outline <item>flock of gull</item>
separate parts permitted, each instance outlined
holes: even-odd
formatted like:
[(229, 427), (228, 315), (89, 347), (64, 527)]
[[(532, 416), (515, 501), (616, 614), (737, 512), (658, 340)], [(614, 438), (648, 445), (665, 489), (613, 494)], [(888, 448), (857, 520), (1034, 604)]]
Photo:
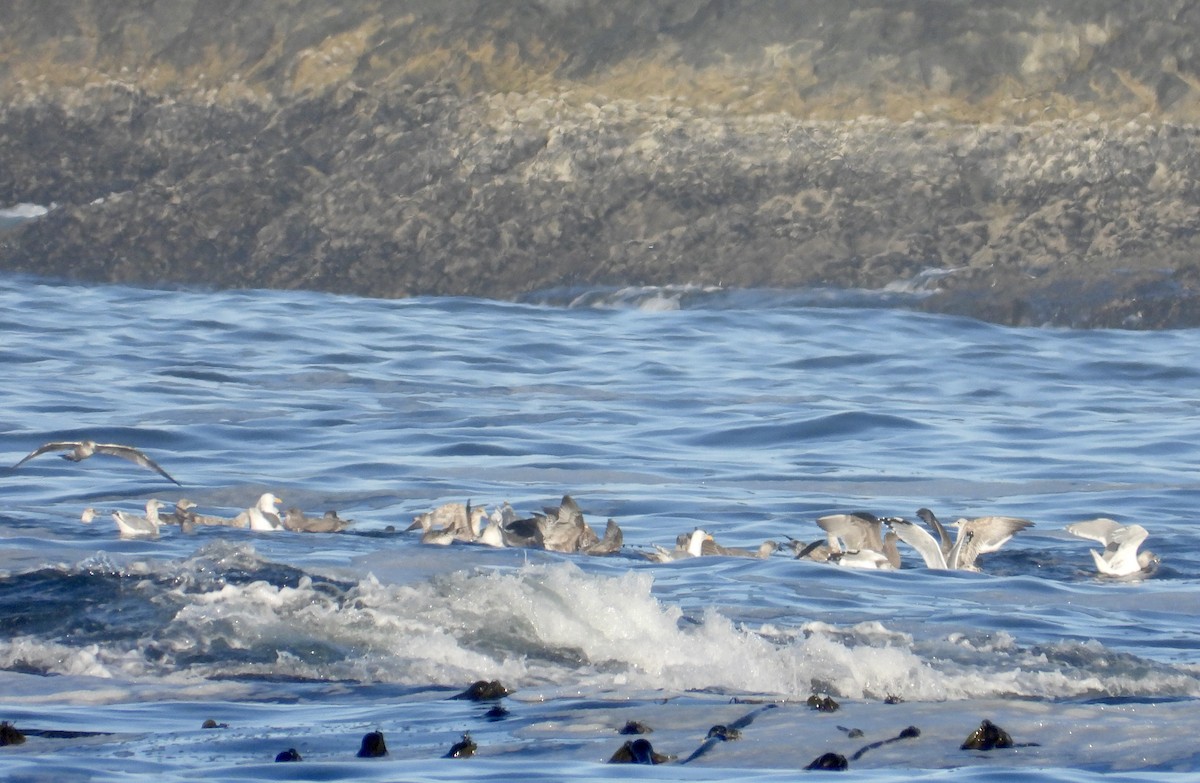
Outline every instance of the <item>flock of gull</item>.
[[(1018, 533), (1034, 525), (1030, 520), (1006, 516), (984, 516), (944, 525), (931, 510), (922, 507), (916, 514), (930, 529), (902, 517), (877, 515), (861, 511), (823, 516), (815, 520), (826, 536), (810, 543), (790, 539), (784, 547), (771, 540), (754, 549), (722, 546), (706, 531), (698, 529), (679, 535), (673, 549), (657, 545), (641, 554), (656, 563), (714, 555), (765, 558), (786, 547), (797, 557), (853, 568), (894, 569), (901, 567), (900, 541), (916, 552), (928, 569), (979, 571), (979, 556), (998, 551)], [(623, 533), (614, 519), (608, 520), (602, 537), (591, 528), (575, 500), (566, 494), (560, 504), (523, 517), (506, 501), (491, 512), (468, 503), (448, 503), (415, 517), (408, 531), (421, 530), (421, 543), (441, 545), (463, 542), (499, 547), (522, 547), (591, 555), (609, 555), (623, 550)], [(285, 531), (321, 533), (341, 532), (350, 522), (331, 510), (315, 518), (294, 507), (280, 513), (281, 498), (267, 491), (254, 504), (232, 517), (199, 514), (193, 501), (181, 498), (172, 510), (164, 512), (165, 504), (154, 497), (146, 502), (144, 516), (117, 510), (111, 513), (121, 537), (156, 537), (163, 525), (177, 525), (186, 533), (200, 526), (225, 526), (262, 532)], [(1125, 577), (1149, 573), (1161, 562), (1152, 552), (1140, 550), (1149, 533), (1140, 525), (1124, 525), (1104, 517), (1066, 525), (1069, 534), (1104, 545), (1102, 550), (1090, 550), (1098, 574)], [(180, 486), (179, 482), (134, 446), (83, 441), (54, 441), (37, 448), (14, 465), (14, 469), (39, 455), (58, 451), (68, 461), (77, 462), (98, 454), (120, 457), (153, 471)], [(91, 507), (82, 513), (83, 522), (92, 522), (97, 513)]]

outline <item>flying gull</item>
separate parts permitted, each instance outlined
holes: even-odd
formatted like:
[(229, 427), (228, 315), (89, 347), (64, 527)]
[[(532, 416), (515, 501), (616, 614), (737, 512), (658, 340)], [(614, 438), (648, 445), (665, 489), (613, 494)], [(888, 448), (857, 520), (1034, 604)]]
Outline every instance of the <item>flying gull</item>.
[(73, 441), (50, 442), (34, 450), (13, 466), (14, 470), (26, 462), (44, 453), (55, 451), (68, 451), (60, 457), (73, 462), (79, 462), (96, 454), (105, 454), (120, 457), (152, 470), (176, 484), (181, 484), (162, 468), (138, 449), (130, 446), (118, 444), (101, 444), (91, 440)]

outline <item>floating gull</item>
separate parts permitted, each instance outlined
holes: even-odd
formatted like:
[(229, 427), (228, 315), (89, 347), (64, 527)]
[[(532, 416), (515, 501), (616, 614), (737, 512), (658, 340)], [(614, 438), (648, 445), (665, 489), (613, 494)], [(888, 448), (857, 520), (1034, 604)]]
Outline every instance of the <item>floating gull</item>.
[(583, 549), (584, 553), (590, 555), (606, 555), (619, 552), (623, 545), (623, 533), (615, 520), (610, 518), (607, 522), (604, 537), (598, 542)]
[(663, 563), (694, 557), (700, 557), (702, 554), (704, 542), (712, 538), (704, 529), (697, 528), (691, 534), (683, 534), (677, 538), (675, 549), (670, 550), (655, 544), (653, 552), (644, 553), (644, 556), (653, 561)]
[(431, 529), (423, 533), (420, 540), (422, 544), (445, 546), (452, 544), (456, 539), (456, 531), (452, 528), (444, 529)]
[(277, 505), (282, 499), (269, 492), (260, 496), (256, 504), (239, 514), (232, 522), (233, 527), (249, 527), (252, 531), (267, 532), (272, 532), (284, 529)]
[(481, 507), (472, 507), (470, 503), (449, 502), (429, 512), (425, 512), (414, 517), (414, 522), (406, 529), (409, 531), (419, 529), (423, 530), (422, 543), (448, 544), (456, 540), (475, 541), (481, 534), (481, 525), (486, 511)]
[(997, 551), (1017, 533), (1033, 525), (1031, 521), (1025, 519), (1003, 516), (985, 516), (972, 519), (959, 519), (954, 524), (959, 530), (955, 543), (947, 557), (947, 566), (952, 569), (979, 570), (976, 560), (979, 555), (991, 553)]
[(478, 543), (488, 546), (499, 548), (507, 546), (499, 516), (495, 514), (493, 514), (482, 531), (478, 540)]
[(948, 569), (946, 554), (936, 540), (924, 529), (909, 520), (897, 517), (887, 517), (883, 520), (899, 539), (915, 549), (924, 559), (926, 567), (933, 569)]
[(1099, 574), (1119, 577), (1128, 576), (1150, 570), (1159, 564), (1160, 558), (1151, 551), (1138, 552), (1139, 548), (1148, 536), (1148, 531), (1140, 525), (1123, 525), (1109, 518), (1098, 518), (1065, 526), (1068, 533), (1078, 537), (1098, 542), (1105, 546), (1104, 552), (1089, 549)]
[(157, 537), (162, 523), (157, 510), (165, 504), (156, 499), (151, 499), (146, 502), (146, 516), (143, 517), (118, 510), (111, 513), (116, 523), (119, 533), (123, 537)]
[(701, 554), (705, 556), (720, 556), (747, 557), (765, 559), (775, 552), (779, 547), (777, 542), (769, 540), (762, 543), (759, 547), (752, 549), (737, 547), (727, 547), (720, 544), (710, 537), (702, 542)]
[(504, 545), (511, 547), (543, 548), (542, 517), (532, 517), (530, 518), (520, 518), (508, 519), (498, 524)]
[(544, 507), (545, 516), (539, 518), (539, 525), (541, 529), (543, 546), (546, 550), (569, 553), (582, 551), (598, 543), (600, 539), (586, 522), (580, 508), (570, 495), (564, 495), (558, 507)]
[(796, 559), (806, 559), (821, 562), (828, 562), (831, 554), (830, 548), (827, 542), (823, 540), (819, 540), (809, 543), (789, 537), (787, 546), (793, 553)]
[(899, 568), (901, 558), (897, 548), (897, 535), (890, 530), (883, 538), (882, 546), (880, 550), (865, 548), (840, 552), (830, 552), (829, 561), (841, 566), (851, 568), (892, 570)]
[(477, 542), (484, 545), (499, 548), (510, 546), (506, 526), (517, 521), (517, 514), (509, 502), (505, 501), (502, 505), (493, 510), (491, 514), (487, 516), (488, 522), (478, 537)]
[(957, 528), (957, 535), (952, 544), (946, 528), (928, 508), (922, 508), (916, 513), (934, 528), (940, 540), (936, 541), (929, 532), (912, 522), (899, 518), (889, 518), (885, 520), (894, 533), (920, 553), (928, 568), (970, 570), (978, 571), (977, 558), (981, 555), (997, 551), (1017, 533), (1033, 525), (1030, 520), (1005, 516), (985, 516), (972, 519), (960, 518), (951, 527)]
[(924, 521), (937, 533), (940, 544), (940, 548), (943, 556), (948, 554), (953, 546), (954, 542), (941, 522), (931, 510), (923, 507), (917, 510), (917, 515)]
[(873, 568), (900, 568), (900, 557), (896, 544), (897, 537), (891, 533), (885, 538), (882, 532), (882, 522), (874, 515), (867, 512), (855, 512), (847, 514), (837, 514), (824, 516), (817, 519), (817, 524), (826, 532), (830, 555), (829, 560), (848, 567)]
[(247, 512), (243, 512), (236, 517), (229, 518), (196, 513), (197, 504), (185, 498), (181, 498), (177, 503), (173, 516), (185, 530), (185, 532), (191, 532), (195, 526), (221, 526), (243, 528), (249, 527), (249, 516)]
[(328, 533), (339, 532), (345, 529), (351, 521), (340, 518), (335, 510), (327, 510), (322, 517), (308, 517), (301, 509), (292, 507), (288, 509), (282, 520), (282, 524), (287, 530), (295, 532)]
[(90, 440), (74, 441), (50, 442), (34, 450), (13, 466), (14, 470), (26, 462), (44, 453), (55, 451), (69, 451), (59, 456), (69, 461), (78, 462), (97, 454), (106, 454), (123, 458), (154, 471), (176, 484), (181, 484), (156, 463), (139, 450), (131, 446), (116, 444), (100, 444)]
[(185, 525), (188, 516), (195, 504), (191, 501), (185, 498), (181, 498), (170, 511), (159, 513), (160, 522), (165, 525)]

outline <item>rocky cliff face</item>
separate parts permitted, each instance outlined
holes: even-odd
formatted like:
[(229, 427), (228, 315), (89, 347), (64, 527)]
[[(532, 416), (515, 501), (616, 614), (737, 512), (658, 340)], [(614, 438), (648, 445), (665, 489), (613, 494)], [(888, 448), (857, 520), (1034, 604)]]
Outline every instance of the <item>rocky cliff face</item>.
[(695, 283), (735, 286), (882, 286), (935, 267), (946, 271), (922, 306), (1004, 322), (1139, 327), (1200, 324), (1199, 53), (1200, 4), (1188, 2), (795, 2), (692, 0), (494, 2), (257, 0), (235, 3), (195, 0), (9, 1), (0, 11), (0, 202), (57, 204), (49, 215), (0, 235), (0, 268), (98, 281), (306, 288), (388, 297), (433, 294), (509, 297), (553, 286)]

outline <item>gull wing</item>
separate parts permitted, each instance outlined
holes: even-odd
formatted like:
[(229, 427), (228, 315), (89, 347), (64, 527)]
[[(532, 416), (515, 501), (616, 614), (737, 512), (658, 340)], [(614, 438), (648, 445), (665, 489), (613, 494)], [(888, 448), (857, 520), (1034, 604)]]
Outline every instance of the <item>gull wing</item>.
[(124, 458), (156, 472), (181, 487), (181, 484), (156, 463), (139, 450), (133, 447), (119, 444), (97, 444), (95, 448), (96, 452)]
[(1111, 519), (1102, 517), (1082, 522), (1074, 523), (1066, 526), (1065, 530), (1073, 536), (1101, 543), (1107, 547), (1113, 540), (1113, 536), (1124, 527), (1121, 524)]
[(81, 442), (50, 442), (35, 449), (13, 466), (14, 469), (34, 458), (47, 452), (69, 450), (79, 446)]
[[(847, 551), (863, 550), (865, 549), (879, 552), (883, 551), (882, 524), (874, 515), (864, 512), (855, 512), (847, 514), (837, 514), (824, 516), (817, 519), (817, 524), (827, 533), (827, 537), (840, 539)], [(831, 548), (834, 542), (830, 540)]]
[(884, 521), (896, 536), (917, 551), (923, 558), (927, 568), (947, 569), (947, 562), (940, 546), (930, 533), (923, 528), (908, 520), (900, 518), (885, 518)]
[(1127, 575), (1136, 573), (1142, 570), (1143, 566), (1138, 557), (1138, 550), (1149, 534), (1143, 526), (1136, 525), (1122, 526), (1117, 530), (1113, 532), (1102, 559), (1106, 562), (1107, 567), (1104, 572), (1116, 575)]
[(965, 525), (974, 533), (973, 544), (977, 550), (977, 554), (985, 554), (997, 551), (1018, 532), (1032, 526), (1032, 522), (1026, 519), (1002, 516), (987, 516), (965, 521)]

